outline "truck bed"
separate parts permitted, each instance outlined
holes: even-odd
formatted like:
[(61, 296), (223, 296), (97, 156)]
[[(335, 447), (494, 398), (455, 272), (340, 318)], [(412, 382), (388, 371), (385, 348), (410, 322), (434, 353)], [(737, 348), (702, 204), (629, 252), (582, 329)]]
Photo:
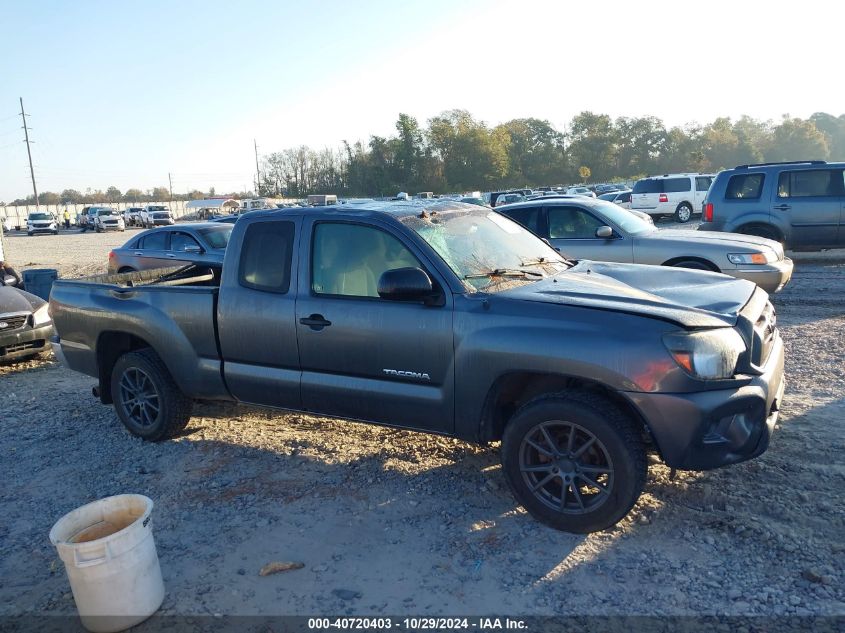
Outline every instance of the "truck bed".
[(217, 297), (219, 288), (219, 269), (201, 267), (157, 269), (131, 273), (98, 275), (77, 279), (59, 279), (54, 283), (50, 299), (52, 316), (67, 364), (73, 369), (101, 379), (101, 389), (109, 376), (100, 374), (98, 367), (109, 367), (105, 359), (135, 348), (152, 347), (170, 369), (174, 379), (184, 392), (196, 398), (219, 398), (228, 396), (222, 377), (216, 326)]

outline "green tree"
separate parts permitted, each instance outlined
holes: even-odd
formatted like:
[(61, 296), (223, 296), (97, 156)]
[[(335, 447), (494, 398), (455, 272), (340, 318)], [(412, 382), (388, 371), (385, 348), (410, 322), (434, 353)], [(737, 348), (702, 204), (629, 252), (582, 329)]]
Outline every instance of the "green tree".
[(813, 121), (790, 117), (785, 115), (781, 123), (773, 129), (765, 154), (767, 161), (807, 160), (814, 159), (827, 159), (831, 154), (824, 134), (818, 130)]
[(496, 133), (507, 134), (508, 140), (507, 145), (508, 165), (507, 184), (511, 186), (535, 186), (562, 182), (567, 179), (568, 166), (563, 134), (556, 130), (548, 121), (534, 118), (513, 119), (493, 129)]
[(140, 202), (145, 199), (145, 195), (140, 189), (134, 188), (130, 188), (125, 192), (123, 196), (123, 200), (127, 202)]
[(120, 201), (122, 197), (120, 190), (113, 186), (109, 186), (105, 193), (105, 194), (108, 201), (114, 203)]
[(593, 177), (598, 181), (609, 179), (614, 174), (615, 168), (616, 137), (612, 122), (608, 115), (586, 111), (574, 116), (570, 126), (570, 141), (569, 152), (573, 164), (586, 165), (590, 166)]
[(76, 203), (81, 202), (83, 195), (82, 193), (74, 189), (64, 189), (60, 195), (61, 203), (65, 204)]
[(155, 187), (152, 191), (151, 195), (153, 201), (162, 201), (169, 200), (170, 194), (168, 188), (164, 187)]

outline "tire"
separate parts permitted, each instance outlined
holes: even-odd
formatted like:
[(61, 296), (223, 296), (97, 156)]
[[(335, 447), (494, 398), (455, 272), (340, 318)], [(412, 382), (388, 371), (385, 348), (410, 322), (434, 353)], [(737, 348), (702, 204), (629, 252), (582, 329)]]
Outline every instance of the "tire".
[[(191, 417), (192, 401), (179, 390), (163, 362), (153, 350), (148, 348), (123, 354), (117, 361), (112, 371), (111, 382), (111, 390), (115, 409), (122, 422), (132, 434), (149, 441), (156, 441), (171, 438), (186, 427)], [(142, 403), (137, 405), (137, 400), (140, 395), (143, 399)]]
[(673, 267), (677, 267), (698, 270), (713, 272), (721, 272), (714, 266), (704, 261), (692, 259), (687, 259), (685, 260), (681, 260), (668, 265)]
[(136, 272), (137, 271), (133, 268), (128, 266), (124, 266), (118, 270), (119, 275), (120, 274)]
[(32, 232), (27, 232), (27, 234), (30, 238), (31, 237), (34, 235)]
[(647, 470), (645, 449), (641, 435), (630, 419), (602, 396), (576, 391), (548, 395), (535, 399), (519, 409), (507, 424), (503, 435), (501, 452), (503, 471), (518, 502), (536, 519), (555, 529), (576, 533), (590, 533), (611, 527), (623, 518), (635, 504), (645, 485)]
[(763, 224), (756, 224), (752, 225), (747, 225), (739, 228), (736, 232), (743, 234), (756, 236), (774, 240), (783, 244), (784, 240), (780, 233), (776, 228)]
[(688, 222), (691, 218), (693, 210), (690, 204), (685, 202), (679, 205), (676, 209), (674, 215), (675, 221), (679, 223), (684, 223)]

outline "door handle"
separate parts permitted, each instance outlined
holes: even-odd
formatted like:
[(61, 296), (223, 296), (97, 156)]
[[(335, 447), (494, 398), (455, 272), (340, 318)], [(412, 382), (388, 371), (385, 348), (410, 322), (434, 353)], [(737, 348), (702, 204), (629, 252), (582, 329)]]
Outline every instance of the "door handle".
[(171, 258), (175, 258), (177, 256), (174, 254), (167, 254), (167, 257)]
[(302, 324), (308, 326), (313, 330), (318, 331), (326, 327), (331, 325), (331, 322), (327, 320), (320, 314), (313, 314), (308, 317), (302, 318), (298, 321)]
[(143, 252), (142, 252), (138, 251), (140, 252), (135, 252), (134, 255), (137, 256), (142, 256), (143, 254)]
[(772, 207), (777, 210), (786, 210), (791, 209), (791, 205), (783, 204), (779, 205)]

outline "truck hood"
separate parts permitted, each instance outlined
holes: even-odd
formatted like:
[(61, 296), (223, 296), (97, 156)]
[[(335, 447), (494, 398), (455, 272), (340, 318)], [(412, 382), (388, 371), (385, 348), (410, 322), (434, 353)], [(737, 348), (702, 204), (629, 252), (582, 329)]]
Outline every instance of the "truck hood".
[(689, 248), (690, 244), (717, 245), (734, 248), (738, 252), (747, 252), (760, 251), (766, 248), (773, 250), (778, 256), (779, 260), (783, 259), (784, 253), (781, 244), (777, 241), (751, 235), (711, 231), (689, 230), (673, 230), (660, 230), (637, 236), (642, 239), (653, 240), (661, 240), (667, 247), (672, 243), (677, 242), (680, 246)]
[(569, 270), (556, 276), (501, 292), (499, 296), (518, 300), (560, 304), (623, 312), (670, 321), (687, 328), (735, 326), (739, 313), (755, 292), (756, 284), (717, 273), (678, 268), (632, 264), (607, 263), (582, 260)]

